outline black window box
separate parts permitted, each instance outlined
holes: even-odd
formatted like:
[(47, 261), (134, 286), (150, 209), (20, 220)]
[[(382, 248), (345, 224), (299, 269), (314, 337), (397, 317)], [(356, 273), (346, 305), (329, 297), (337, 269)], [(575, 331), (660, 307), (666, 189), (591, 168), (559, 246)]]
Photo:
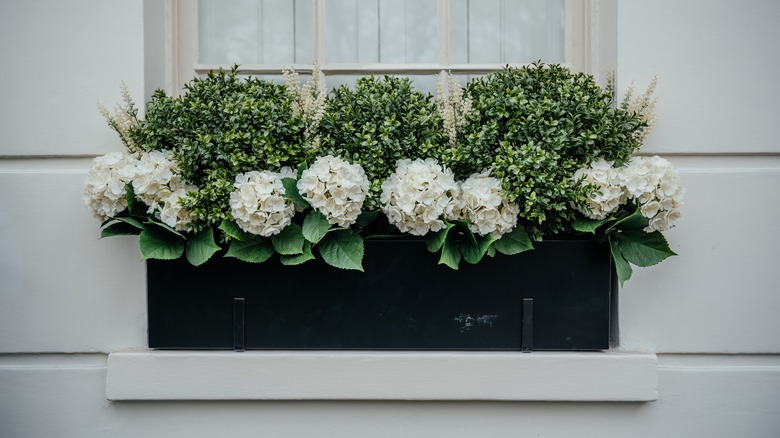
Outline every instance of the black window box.
[(193, 267), (185, 260), (147, 262), (148, 288), (149, 347), (161, 349), (363, 349), (440, 350), (598, 350), (610, 348), (610, 310), (617, 291), (608, 246), (585, 240), (553, 240), (537, 243), (534, 250), (512, 256), (485, 257), (477, 266), (462, 262), (458, 271), (437, 264), (438, 254), (428, 253), (422, 240), (366, 240), (363, 272), (339, 270), (317, 259), (298, 266), (283, 266), (273, 259), (261, 264), (251, 264), (228, 258), (216, 257), (200, 267)]

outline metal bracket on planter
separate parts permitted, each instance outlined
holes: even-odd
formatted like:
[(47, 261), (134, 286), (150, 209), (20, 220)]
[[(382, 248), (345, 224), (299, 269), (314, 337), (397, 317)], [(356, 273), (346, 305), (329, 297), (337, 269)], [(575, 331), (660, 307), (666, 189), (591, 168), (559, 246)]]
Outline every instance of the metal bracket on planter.
[(523, 298), (522, 303), (522, 317), (521, 348), (522, 352), (529, 353), (533, 351), (533, 305), (534, 301), (533, 298)]
[(234, 351), (238, 352), (245, 351), (245, 298), (234, 298)]

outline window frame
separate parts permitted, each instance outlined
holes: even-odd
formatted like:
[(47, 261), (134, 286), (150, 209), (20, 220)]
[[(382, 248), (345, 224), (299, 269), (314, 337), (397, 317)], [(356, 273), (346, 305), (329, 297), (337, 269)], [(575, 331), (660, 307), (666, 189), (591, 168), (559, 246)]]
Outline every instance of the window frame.
[[(219, 68), (230, 69), (233, 65), (204, 63), (198, 63), (198, 0), (165, 0), (166, 30), (166, 91), (176, 95), (195, 75), (202, 75)], [(485, 63), (475, 64), (449, 64), (449, 44), (439, 44), (436, 63), (406, 63), (396, 64), (374, 63), (339, 63), (329, 64), (325, 56), (325, 5), (327, 0), (313, 0), (315, 4), (315, 32), (314, 59), (318, 60), (323, 75), (362, 75), (377, 74), (428, 75), (433, 76), (447, 71), (456, 74), (483, 74), (503, 68), (507, 65), (518, 67), (526, 64)], [(593, 66), (598, 63), (598, 51), (593, 42), (598, 40), (600, 3), (611, 3), (616, 0), (565, 0), (564, 51), (565, 60), (562, 64), (574, 70), (594, 74)], [(299, 73), (310, 74), (313, 69), (313, 64), (242, 64), (237, 70), (243, 75), (279, 75), (283, 69), (292, 67)], [(436, 0), (439, 26), (438, 35), (440, 41), (448, 41), (449, 33), (448, 0)]]

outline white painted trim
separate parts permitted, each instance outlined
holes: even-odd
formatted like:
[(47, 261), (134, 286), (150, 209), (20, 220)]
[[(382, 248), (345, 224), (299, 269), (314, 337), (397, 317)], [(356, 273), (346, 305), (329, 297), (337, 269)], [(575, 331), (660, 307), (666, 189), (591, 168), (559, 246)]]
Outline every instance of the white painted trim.
[(176, 37), (172, 45), (173, 49), (169, 61), (172, 65), (170, 69), (175, 79), (173, 90), (169, 90), (170, 94), (178, 95), (183, 88), (184, 84), (188, 83), (194, 76), (193, 68), (196, 64), (198, 59), (198, 31), (197, 0), (170, 0), (172, 4), (171, 9), (172, 13), (171, 17), (172, 21), (171, 28)]
[(224, 352), (161, 351), (144, 350), (110, 353), (108, 360), (106, 392), (109, 400), (451, 400), (538, 401), (603, 401), (640, 402), (657, 400), (658, 376), (657, 358), (654, 353), (620, 351), (596, 352), (406, 352), (284, 352), (280, 351)]
[[(474, 74), (485, 73), (501, 69), (508, 65), (512, 67), (520, 67), (527, 64), (455, 64), (451, 65), (431, 64), (379, 64), (333, 64), (320, 66), (321, 73), (330, 74), (368, 74), (375, 73), (398, 74), (436, 74), (442, 71), (449, 71), (453, 73)], [(291, 65), (271, 64), (245, 64), (238, 67), (238, 72), (242, 74), (281, 74), (282, 69), (293, 67), (297, 73), (311, 73), (313, 66), (309, 64), (295, 64)], [(230, 70), (234, 66), (225, 64), (197, 64), (194, 68), (195, 74), (204, 74), (216, 69)]]
[(591, 70), (590, 60), (592, 55), (591, 50), (590, 26), (591, 24), (591, 0), (566, 0), (565, 5), (564, 48), (564, 58), (570, 66), (571, 70), (589, 73)]

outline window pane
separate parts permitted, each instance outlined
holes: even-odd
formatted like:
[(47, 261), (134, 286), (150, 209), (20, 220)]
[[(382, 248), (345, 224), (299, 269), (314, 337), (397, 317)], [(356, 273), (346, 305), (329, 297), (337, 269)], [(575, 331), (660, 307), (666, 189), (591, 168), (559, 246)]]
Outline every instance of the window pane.
[(437, 6), (436, 0), (328, 0), (326, 4), (325, 19), (325, 41), (326, 51), (325, 58), (328, 63), (433, 63), (437, 61), (438, 33)]
[[(430, 93), (435, 95), (436, 89), (436, 75), (392, 75), (399, 77), (406, 77), (410, 79), (415, 90), (424, 93)], [(352, 89), (357, 81), (362, 76), (358, 75), (330, 75), (326, 77), (326, 84), (329, 91), (339, 86), (344, 85)], [(376, 74), (377, 77), (382, 77), (382, 74)]]
[(503, 63), (527, 63), (540, 59), (546, 62), (564, 62), (564, 0), (451, 0), (449, 12), (450, 22), (450, 63), (456, 64)]
[(199, 0), (199, 63), (244, 64), (274, 64), (311, 63), (313, 58), (314, 26), (314, 0), (233, 0), (229, 2), (210, 0)]

